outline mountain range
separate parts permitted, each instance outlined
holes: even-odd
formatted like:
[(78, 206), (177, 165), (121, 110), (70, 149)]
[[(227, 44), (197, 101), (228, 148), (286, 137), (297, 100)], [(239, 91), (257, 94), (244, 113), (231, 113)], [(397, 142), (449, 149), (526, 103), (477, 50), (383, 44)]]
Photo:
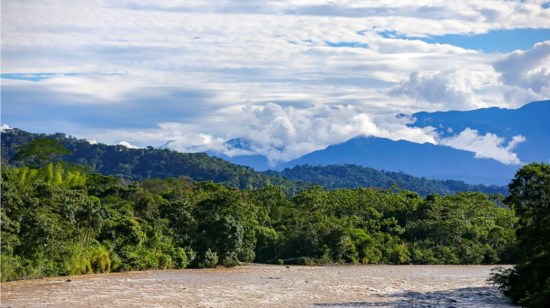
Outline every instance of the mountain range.
[[(507, 184), (521, 164), (505, 164), (492, 158), (477, 158), (475, 153), (446, 146), (427, 143), (422, 144), (401, 140), (396, 141), (383, 138), (358, 136), (347, 141), (313, 152), (291, 161), (274, 166), (269, 166), (267, 158), (261, 155), (239, 156), (230, 157), (221, 153), (209, 153), (232, 162), (249, 166), (257, 170), (275, 169), (279, 171), (299, 165), (315, 165), (354, 164), (386, 171), (403, 172), (416, 176), (437, 179), (459, 180), (474, 184), (499, 185)], [(546, 162), (550, 161), (550, 143), (548, 139), (550, 132), (550, 101), (540, 101), (527, 104), (518, 109), (486, 108), (469, 111), (421, 112), (411, 115), (415, 122), (409, 125), (413, 127), (433, 127), (442, 139), (452, 137), (467, 129), (475, 130), (479, 136), (491, 133), (509, 142), (516, 136), (522, 136), (524, 141), (517, 144), (513, 150), (517, 155), (521, 163)], [(227, 145), (231, 148), (251, 150), (251, 142), (245, 138), (239, 138), (228, 141)]]
[[(170, 141), (158, 148), (130, 149), (120, 145), (116, 146), (97, 144), (67, 136), (61, 133), (50, 135), (29, 133), (16, 129), (2, 131), (2, 162), (8, 164), (19, 146), (38, 138), (49, 138), (58, 140), (75, 154), (62, 159), (69, 162), (88, 166), (92, 171), (131, 180), (185, 176), (197, 181), (213, 181), (237, 188), (253, 188), (271, 184), (282, 185), (288, 193), (316, 183), (329, 188), (349, 188), (366, 186), (371, 187), (388, 188), (395, 184), (402, 188), (425, 194), (434, 193), (448, 194), (457, 191), (477, 191), (489, 193), (505, 193), (503, 186), (510, 182), (520, 165), (508, 165), (491, 158), (477, 158), (474, 152), (428, 143), (415, 143), (403, 140), (393, 140), (375, 137), (358, 136), (342, 143), (333, 145), (279, 165), (269, 171), (268, 159), (261, 155), (245, 155), (229, 157), (219, 153), (182, 153), (168, 149)], [(531, 103), (517, 109), (488, 108), (469, 111), (455, 111), (430, 113), (422, 112), (411, 115), (415, 120), (411, 127), (433, 127), (442, 138), (450, 138), (467, 129), (476, 130), (479, 135), (490, 133), (508, 141), (519, 135), (524, 140), (513, 149), (522, 163), (537, 162), (547, 162), (550, 157), (550, 144), (547, 140), (550, 132), (550, 121), (546, 120), (550, 112), (550, 100)], [(255, 145), (246, 138), (236, 138), (225, 143), (229, 148), (250, 151)]]
[(434, 179), (446, 179), (459, 180), (474, 184), (499, 185), (505, 185), (512, 179), (517, 167), (506, 165), (492, 159), (475, 159), (473, 153), (443, 146), (439, 146), (428, 143), (420, 144), (402, 140), (394, 141), (389, 139), (372, 137), (356, 137), (346, 142), (313, 152), (284, 165), (285, 168), (306, 164), (311, 165), (354, 164), (387, 171), (404, 172), (412, 175)]
[(245, 166), (241, 166), (203, 153), (183, 153), (164, 148), (160, 149), (151, 147), (134, 149), (121, 145), (92, 144), (86, 140), (79, 139), (60, 133), (50, 135), (29, 133), (18, 129), (7, 129), (1, 132), (1, 143), (2, 165), (21, 165), (21, 162), (11, 160), (18, 151), (18, 147), (31, 142), (36, 139), (53, 139), (58, 141), (66, 148), (71, 151), (73, 155), (62, 155), (59, 160), (88, 167), (90, 171), (113, 176), (123, 180), (140, 180), (146, 178), (184, 177), (191, 181), (211, 181), (224, 184), (230, 187), (245, 189), (257, 188), (269, 185), (279, 185), (288, 195), (292, 195), (301, 189), (306, 188), (314, 184), (321, 185), (328, 189), (341, 188), (372, 187), (386, 190), (396, 184), (399, 188), (414, 191), (423, 196), (434, 193), (443, 194), (452, 194), (458, 191), (470, 191), (507, 194), (507, 188), (502, 186), (469, 185), (459, 181), (442, 181), (416, 177), (403, 173), (383, 172), (370, 168), (355, 165), (325, 166), (299, 166), (279, 172), (273, 171), (262, 173)]
[(523, 163), (538, 162), (543, 162), (548, 163), (550, 159), (550, 101), (540, 101), (527, 104), (520, 108), (515, 109), (488, 108), (469, 111), (459, 111), (437, 112), (432, 113), (424, 112), (420, 112), (413, 115), (417, 121), (409, 126), (415, 127), (425, 127), (430, 126), (436, 128), (438, 132), (444, 137), (448, 137), (457, 132), (463, 131), (467, 128), (474, 129), (478, 131), (480, 135), (492, 133), (509, 140), (515, 136), (521, 135), (525, 137), (525, 141), (518, 145), (514, 151)]

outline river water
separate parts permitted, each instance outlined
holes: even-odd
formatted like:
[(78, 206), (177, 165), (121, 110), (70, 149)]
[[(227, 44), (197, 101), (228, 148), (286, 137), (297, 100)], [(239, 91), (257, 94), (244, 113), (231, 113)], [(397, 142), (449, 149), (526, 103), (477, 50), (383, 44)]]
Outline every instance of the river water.
[(487, 280), (493, 266), (330, 266), (317, 267), (257, 265), (253, 264), (230, 269), (220, 268), (216, 269), (151, 271), (103, 274), (63, 277), (2, 283), (1, 308), (30, 307), (187, 307), (398, 307), (515, 307), (494, 287)]

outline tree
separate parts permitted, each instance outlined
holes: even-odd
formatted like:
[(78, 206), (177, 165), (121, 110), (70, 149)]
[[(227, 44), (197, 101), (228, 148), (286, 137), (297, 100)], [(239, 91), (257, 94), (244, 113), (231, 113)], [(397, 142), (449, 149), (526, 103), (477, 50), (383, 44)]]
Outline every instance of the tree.
[(99, 231), (103, 225), (104, 220), (108, 217), (108, 213), (106, 209), (101, 205), (101, 201), (96, 197), (92, 196), (83, 204), (82, 209), (77, 212), (77, 219), (80, 225), (86, 228), (85, 239), (85, 244), (87, 249), (89, 245), (89, 240), (91, 232), (95, 231)]
[(532, 307), (550, 307), (550, 165), (534, 163), (525, 166), (517, 172), (515, 177), (509, 186), (511, 195), (506, 200), (515, 210), (519, 218), (519, 227), (517, 231), (519, 259), (515, 267), (510, 270), (503, 270), (493, 276), (493, 281), (500, 284), (500, 288), (504, 290), (505, 294), (521, 305)]
[(68, 150), (56, 140), (50, 139), (36, 139), (29, 143), (15, 148), (19, 151), (13, 156), (12, 161), (16, 161), (27, 162), (28, 165), (35, 168), (41, 168), (46, 166), (54, 160), (58, 155), (72, 155), (72, 152)]
[[(502, 205), (502, 198), (475, 193), (448, 195), (431, 195), (424, 199), (417, 194), (405, 190), (397, 192), (370, 188), (343, 189), (329, 190), (316, 185), (291, 197), (285, 194), (285, 189), (275, 185), (249, 191), (210, 182), (190, 182), (174, 178), (142, 180), (138, 182), (121, 181), (115, 177), (63, 168), (54, 162), (41, 168), (2, 166), (1, 197), (2, 232), (1, 236), (2, 280), (111, 271), (167, 268), (229, 266), (252, 262), (316, 264), (341, 263), (383, 263), (458, 264), (514, 262), (516, 218), (513, 211)], [(257, 177), (231, 185), (262, 185), (263, 178)], [(147, 156), (139, 151), (127, 151), (129, 161), (139, 160)], [(522, 223), (527, 226), (545, 212), (538, 210), (524, 217), (535, 217)], [(544, 274), (546, 255), (542, 254), (537, 268)], [(206, 166), (210, 164), (203, 156), (198, 158), (195, 166)], [(215, 170), (215, 177), (225, 172), (214, 165), (202, 170)], [(161, 163), (150, 166), (142, 166), (145, 173)], [(520, 196), (518, 206), (532, 207), (520, 202), (528, 197)], [(547, 186), (539, 180), (540, 189), (532, 190), (534, 194)], [(245, 179), (245, 173), (237, 172), (239, 180)], [(88, 143), (81, 142), (80, 146), (92, 148)], [(76, 153), (81, 154), (81, 149), (71, 147)], [(103, 162), (118, 165), (117, 160)], [(517, 185), (517, 195), (524, 192)], [(538, 249), (532, 249), (530, 253), (538, 254)], [(542, 221), (536, 225), (548, 226)], [(79, 142), (71, 139), (66, 142)]]

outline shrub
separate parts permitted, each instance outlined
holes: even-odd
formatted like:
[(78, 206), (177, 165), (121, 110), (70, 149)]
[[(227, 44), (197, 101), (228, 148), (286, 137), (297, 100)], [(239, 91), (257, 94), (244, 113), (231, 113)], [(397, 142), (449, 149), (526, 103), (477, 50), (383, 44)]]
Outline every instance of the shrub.
[(298, 259), (297, 263), (301, 265), (312, 266), (316, 265), (317, 264), (314, 258), (303, 256)]
[(202, 259), (198, 264), (199, 269), (200, 268), (215, 268), (218, 264), (218, 256), (216, 252), (212, 252), (210, 248), (204, 254), (201, 259)]
[(20, 260), (20, 256), (14, 256), (5, 254), (1, 254), (1, 267), (0, 278), (2, 282), (15, 279), (20, 278), (18, 271), (19, 271), (21, 267)]
[(110, 272), (111, 268), (111, 261), (109, 253), (102, 245), (98, 245), (90, 247), (87, 254), (88, 258), (91, 268), (94, 273), (103, 273)]

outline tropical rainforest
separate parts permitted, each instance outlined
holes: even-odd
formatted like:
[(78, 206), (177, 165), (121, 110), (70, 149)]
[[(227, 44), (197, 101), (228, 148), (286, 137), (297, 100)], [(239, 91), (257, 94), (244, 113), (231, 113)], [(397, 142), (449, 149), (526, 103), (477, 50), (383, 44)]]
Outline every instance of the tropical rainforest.
[(394, 192), (367, 188), (326, 190), (318, 185), (302, 190), (290, 199), (279, 187), (271, 185), (252, 190), (240, 190), (211, 182), (190, 182), (184, 179), (149, 179), (123, 184), (116, 178), (95, 173), (84, 174), (78, 169), (50, 163), (42, 168), (2, 167), (2, 280), (19, 278), (115, 271), (195, 267), (232, 266), (249, 262), (319, 264), (335, 263), (392, 264), (470, 264), (511, 262), (514, 254), (516, 218), (513, 211), (501, 206), (502, 197), (476, 193), (461, 193), (445, 196), (433, 195), (423, 198), (410, 191)]
[(550, 307), (550, 165), (533, 163), (520, 169), (509, 186), (510, 194), (507, 201), (515, 211), (519, 220), (517, 224), (516, 264), (514, 268), (498, 271), (491, 279), (498, 284), (507, 296), (523, 306), (532, 307)]
[[(232, 266), (250, 262), (311, 265), (330, 264), (518, 264), (513, 268), (495, 273), (492, 279), (516, 302), (531, 307), (547, 307), (550, 297), (550, 202), (550, 165), (532, 164), (523, 167), (509, 185), (510, 195), (458, 192), (452, 194), (428, 194), (423, 197), (419, 193), (397, 188), (327, 188), (317, 185), (304, 185), (277, 175), (259, 174), (250, 169), (229, 164), (231, 172), (221, 169), (214, 175), (234, 180), (236, 175), (245, 182), (217, 183), (184, 177), (158, 176), (154, 170), (154, 160), (150, 159), (151, 176), (136, 180), (100, 174), (70, 159), (73, 150), (54, 138), (33, 138), (30, 142), (8, 148), (14, 152), (4, 157), (1, 172), (1, 281), (50, 276), (168, 268)], [(167, 150), (145, 149), (131, 154), (157, 155), (176, 156)], [(115, 154), (120, 152), (130, 155), (125, 147), (112, 147)], [(186, 154), (190, 162), (201, 155)], [(198, 158), (194, 166), (204, 166)], [(94, 164), (106, 164), (106, 160)]]
[(429, 179), (424, 177), (420, 178), (402, 172), (380, 171), (372, 168), (349, 164), (343, 165), (314, 166), (306, 165), (301, 165), (291, 168), (287, 168), (280, 172), (271, 171), (267, 171), (266, 174), (275, 175), (280, 175), (288, 179), (313, 183), (330, 189), (341, 188), (373, 187), (384, 188), (390, 188), (395, 185), (401, 188), (416, 192), (423, 196), (436, 193), (441, 194), (452, 194), (456, 192), (467, 192), (467, 191), (507, 195), (508, 191), (507, 187), (493, 185), (489, 186), (468, 184), (462, 181), (450, 180), (437, 180)]

